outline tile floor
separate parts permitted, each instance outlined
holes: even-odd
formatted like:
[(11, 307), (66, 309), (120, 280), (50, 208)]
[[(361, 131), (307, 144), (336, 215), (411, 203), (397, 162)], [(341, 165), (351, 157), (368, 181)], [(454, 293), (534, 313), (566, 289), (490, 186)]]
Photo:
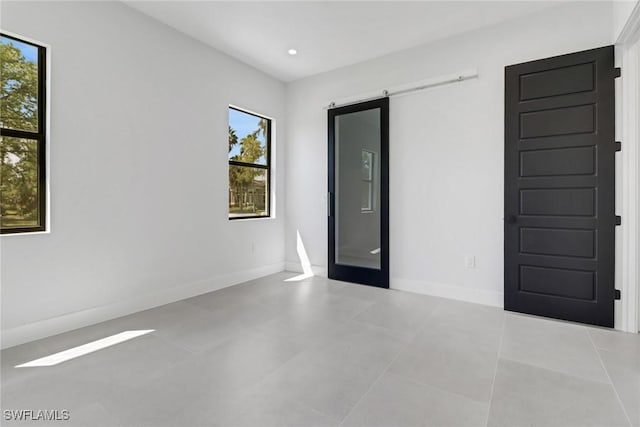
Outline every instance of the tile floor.
[[(494, 308), (396, 291), (389, 291), (317, 278), (300, 281), (284, 281), (295, 274), (283, 273), (2, 351), (1, 409), (69, 409), (71, 420), (54, 422), (57, 426), (406, 426), (640, 426), (640, 336), (510, 313)], [(52, 367), (14, 369), (15, 365), (127, 330), (155, 328), (155, 332)], [(29, 425), (5, 421), (3, 425)], [(39, 420), (32, 425), (48, 425)]]

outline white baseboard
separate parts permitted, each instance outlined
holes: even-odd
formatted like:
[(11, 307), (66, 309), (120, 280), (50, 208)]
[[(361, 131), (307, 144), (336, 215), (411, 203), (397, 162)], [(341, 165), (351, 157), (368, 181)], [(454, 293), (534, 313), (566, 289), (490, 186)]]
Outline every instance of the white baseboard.
[(141, 295), (128, 300), (62, 315), (57, 317), (23, 325), (2, 331), (0, 340), (2, 349), (11, 347), (105, 321), (181, 300), (279, 272), (285, 270), (285, 262), (280, 262), (248, 270), (245, 270), (165, 289), (157, 293)]
[(391, 289), (406, 291), (433, 296), (479, 304), (498, 307), (502, 308), (504, 305), (502, 292), (479, 289), (475, 289), (461, 286), (397, 278), (391, 278), (390, 285)]
[[(299, 273), (304, 273), (304, 271), (301, 263), (297, 262), (287, 261), (285, 264), (285, 270), (287, 271)], [(314, 275), (322, 277), (327, 277), (327, 268), (323, 266), (316, 265), (312, 265), (311, 268)]]
[[(454, 285), (442, 284), (430, 282), (397, 278), (390, 278), (390, 288), (392, 289), (457, 300), (491, 306), (503, 308), (504, 304), (503, 296), (502, 292), (470, 288)], [(303, 268), (300, 262), (287, 261), (285, 264), (285, 270), (298, 273), (304, 273)], [(324, 266), (312, 265), (312, 270), (315, 276), (327, 277), (327, 268)]]

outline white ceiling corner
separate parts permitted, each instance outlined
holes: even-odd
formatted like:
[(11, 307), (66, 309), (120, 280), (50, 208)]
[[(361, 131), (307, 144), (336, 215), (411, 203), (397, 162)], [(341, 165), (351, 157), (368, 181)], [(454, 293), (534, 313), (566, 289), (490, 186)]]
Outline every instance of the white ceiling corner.
[[(125, 4), (272, 76), (286, 82), (375, 58), (397, 51), (526, 15), (559, 4), (554, 1), (154, 1), (124, 0)], [(286, 51), (294, 47), (299, 53), (291, 57)]]

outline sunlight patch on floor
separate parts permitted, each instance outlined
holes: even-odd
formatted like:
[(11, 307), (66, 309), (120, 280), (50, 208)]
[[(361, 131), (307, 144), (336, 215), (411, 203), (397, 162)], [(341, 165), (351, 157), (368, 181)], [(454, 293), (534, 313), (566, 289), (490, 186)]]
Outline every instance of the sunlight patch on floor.
[(79, 346), (19, 365), (14, 368), (37, 367), (42, 367), (53, 366), (75, 358), (80, 357), (99, 350), (112, 346), (155, 331), (152, 329), (148, 330), (134, 330), (126, 331), (101, 339)]
[(300, 234), (299, 230), (297, 230), (297, 242), (296, 246), (297, 252), (303, 271), (303, 273), (285, 280), (285, 281), (289, 282), (296, 281), (300, 281), (314, 276), (309, 258), (306, 251), (305, 247)]

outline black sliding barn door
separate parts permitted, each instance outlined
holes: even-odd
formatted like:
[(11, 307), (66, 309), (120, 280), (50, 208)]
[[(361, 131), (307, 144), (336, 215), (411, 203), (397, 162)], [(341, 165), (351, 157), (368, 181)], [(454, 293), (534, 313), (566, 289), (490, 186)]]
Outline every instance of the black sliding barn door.
[(328, 278), (385, 288), (389, 286), (389, 97), (329, 109), (328, 114), (328, 253)]
[(611, 46), (505, 67), (505, 222), (504, 226), (505, 272), (505, 310), (520, 312), (610, 327), (614, 325), (614, 231), (616, 222), (614, 190), (615, 154), (616, 149), (614, 130), (614, 47)]

